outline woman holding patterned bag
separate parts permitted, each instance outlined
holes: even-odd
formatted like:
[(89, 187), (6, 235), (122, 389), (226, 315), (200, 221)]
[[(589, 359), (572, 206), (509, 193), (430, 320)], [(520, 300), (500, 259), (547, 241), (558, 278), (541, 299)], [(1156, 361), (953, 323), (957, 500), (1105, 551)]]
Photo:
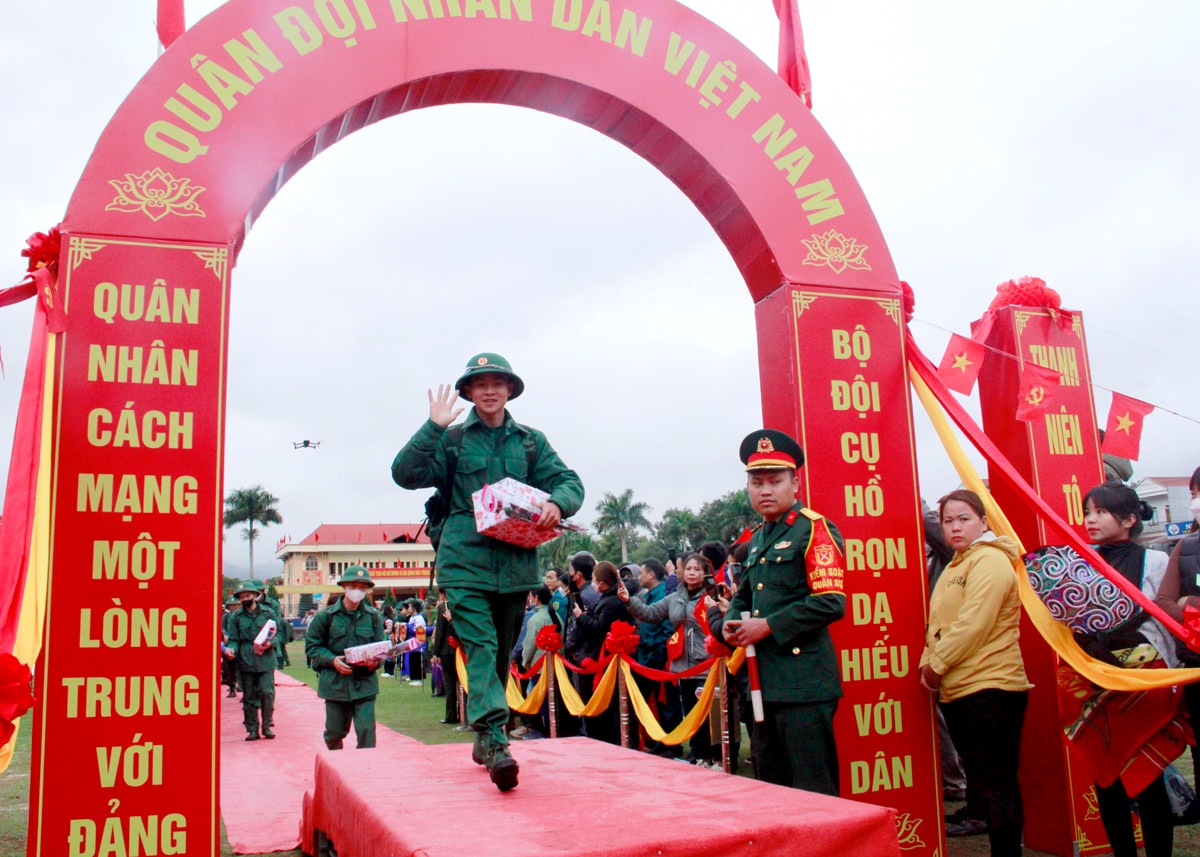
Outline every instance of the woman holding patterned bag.
[(931, 602), (926, 644), (920, 663), (920, 681), (925, 688), (938, 694), (947, 725), (967, 775), (968, 803), (985, 817), (993, 857), (1018, 857), (1021, 853), (1023, 814), (1018, 778), (1018, 756), (1029, 687), (1019, 647), (1020, 606), (1014, 562), (1020, 555), (1015, 540), (990, 533), (982, 500), (973, 492), (959, 489), (941, 498), (939, 512), (944, 535), (956, 554), (938, 580)]
[[(1169, 857), (1173, 849), (1173, 822), (1168, 794), (1160, 770), (1128, 765), (1144, 743), (1149, 742), (1174, 712), (1174, 701), (1170, 690), (1137, 695), (1144, 712), (1118, 720), (1118, 706), (1111, 706), (1112, 693), (1099, 693), (1093, 711), (1107, 704), (1107, 716), (1090, 718), (1093, 723), (1103, 723), (1106, 754), (1097, 775), (1098, 809), (1115, 857), (1137, 857), (1127, 784), (1134, 785), (1147, 857)], [(1152, 599), (1158, 595), (1168, 564), (1167, 554), (1147, 550), (1133, 541), (1153, 512), (1128, 485), (1110, 481), (1089, 491), (1084, 500), (1084, 525), (1099, 554), (1110, 566)], [(1171, 668), (1177, 664), (1173, 639), (1158, 622), (1139, 610), (1132, 618), (1114, 628), (1097, 633), (1082, 641), (1086, 650), (1095, 651), (1097, 643), (1125, 667), (1148, 666), (1161, 658)]]

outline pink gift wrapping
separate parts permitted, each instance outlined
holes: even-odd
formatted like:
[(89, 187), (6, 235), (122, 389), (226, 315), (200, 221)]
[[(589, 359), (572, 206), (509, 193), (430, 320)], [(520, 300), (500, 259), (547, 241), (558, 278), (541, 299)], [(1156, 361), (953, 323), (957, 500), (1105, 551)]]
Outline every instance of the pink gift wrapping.
[(360, 663), (368, 659), (383, 660), (394, 657), (407, 651), (419, 648), (420, 642), (414, 638), (396, 646), (388, 640), (348, 647), (343, 652), (344, 659), (349, 664)]
[(502, 541), (530, 549), (557, 537), (566, 529), (583, 532), (582, 528), (568, 522), (547, 530), (537, 529), (534, 524), (540, 512), (540, 505), (550, 498), (548, 493), (510, 478), (505, 478), (495, 483), (487, 485), (472, 494), (477, 532)]

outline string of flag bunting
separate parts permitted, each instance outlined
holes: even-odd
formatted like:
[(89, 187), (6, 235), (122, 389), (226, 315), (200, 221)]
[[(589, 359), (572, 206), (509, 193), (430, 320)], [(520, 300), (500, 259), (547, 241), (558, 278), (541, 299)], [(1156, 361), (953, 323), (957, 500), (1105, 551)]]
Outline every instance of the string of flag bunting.
[[(973, 335), (969, 338), (953, 332), (936, 370), (939, 378), (949, 390), (970, 397), (988, 351), (1019, 362), (1019, 391), (1015, 414), (1016, 420), (1028, 422), (1049, 413), (1062, 379), (1060, 371), (1039, 365), (985, 344), (998, 308), (1009, 305), (1041, 307), (1050, 310), (1064, 329), (1076, 324), (1076, 314), (1062, 309), (1060, 296), (1039, 278), (1026, 276), (997, 286), (997, 294), (980, 320), (973, 325)], [(1140, 454), (1140, 443), (1145, 418), (1156, 409), (1154, 405), (1112, 390), (1112, 400), (1106, 422), (1102, 452), (1136, 461)]]

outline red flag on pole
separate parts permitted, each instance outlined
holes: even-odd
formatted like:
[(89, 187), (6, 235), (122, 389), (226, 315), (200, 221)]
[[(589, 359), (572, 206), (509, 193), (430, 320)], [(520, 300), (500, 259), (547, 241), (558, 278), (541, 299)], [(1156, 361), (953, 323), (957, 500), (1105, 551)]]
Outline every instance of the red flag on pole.
[(773, 0), (780, 26), (778, 56), (778, 73), (793, 91), (797, 93), (808, 107), (812, 109), (811, 78), (804, 46), (804, 38), (796, 0)]
[(157, 34), (164, 49), (168, 48), (186, 29), (184, 13), (184, 0), (157, 0)]
[(1114, 392), (1107, 421), (1104, 441), (1101, 448), (1104, 453), (1133, 460), (1138, 460), (1143, 421), (1145, 417), (1154, 410), (1154, 406), (1136, 399)]
[(939, 377), (948, 388), (963, 395), (970, 395), (980, 370), (985, 354), (985, 347), (981, 342), (953, 333), (937, 371)]
[(1059, 387), (1061, 376), (1059, 372), (1026, 361), (1020, 369), (1019, 380), (1019, 397), (1015, 417), (1018, 421), (1029, 422), (1045, 414)]

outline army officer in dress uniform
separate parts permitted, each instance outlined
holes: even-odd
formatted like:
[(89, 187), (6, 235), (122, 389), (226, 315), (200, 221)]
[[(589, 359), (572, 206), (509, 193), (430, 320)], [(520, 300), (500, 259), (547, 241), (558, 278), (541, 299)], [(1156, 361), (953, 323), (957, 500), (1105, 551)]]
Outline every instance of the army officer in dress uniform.
[(379, 689), (377, 671), (382, 661), (375, 659), (351, 665), (343, 657), (346, 648), (385, 640), (383, 614), (372, 605), (367, 597), (375, 584), (362, 566), (349, 566), (338, 581), (345, 593), (312, 620), (306, 633), (306, 657), (319, 673), (318, 696), (325, 700), (326, 714), (324, 740), (329, 750), (340, 750), (353, 722), (358, 749), (373, 748), (376, 744), (374, 704)]
[(747, 485), (751, 505), (764, 519), (751, 538), (745, 570), (721, 629), (713, 628), (734, 646), (756, 645), (765, 716), (764, 722), (753, 727), (752, 742), (757, 777), (763, 781), (838, 796), (838, 765), (832, 720), (842, 691), (835, 650), (827, 627), (845, 615), (844, 566), (841, 536), (833, 524), (795, 499), (800, 487), (797, 470), (805, 462), (802, 448), (791, 436), (779, 431), (764, 429), (745, 437), (739, 452), (748, 474)]

